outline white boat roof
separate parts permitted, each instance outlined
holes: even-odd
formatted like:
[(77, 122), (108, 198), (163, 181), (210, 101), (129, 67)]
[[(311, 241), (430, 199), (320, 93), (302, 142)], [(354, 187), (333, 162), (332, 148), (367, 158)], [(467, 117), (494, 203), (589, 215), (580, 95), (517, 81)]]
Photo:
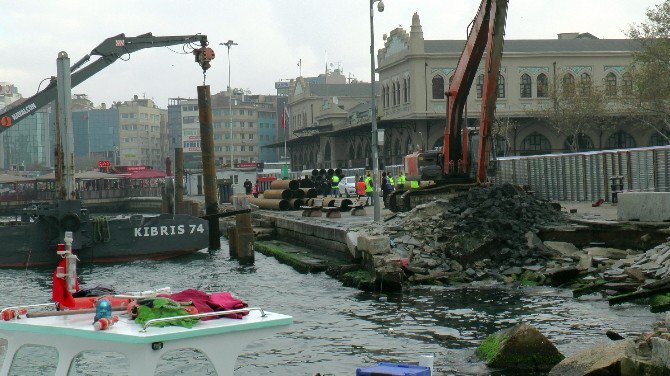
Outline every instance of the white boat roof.
[(251, 310), (248, 315), (240, 319), (223, 318), (198, 322), (190, 329), (178, 326), (159, 327), (149, 326), (144, 333), (141, 325), (137, 324), (124, 315), (119, 316), (119, 321), (107, 330), (101, 331), (94, 329), (93, 322), (94, 313), (62, 316), (31, 318), (24, 317), (18, 320), (6, 321), (0, 321), (0, 333), (4, 331), (39, 333), (76, 337), (104, 341), (140, 344), (184, 339), (210, 335), (280, 326), (289, 326), (293, 320), (291, 316), (265, 311), (264, 318), (259, 311)]

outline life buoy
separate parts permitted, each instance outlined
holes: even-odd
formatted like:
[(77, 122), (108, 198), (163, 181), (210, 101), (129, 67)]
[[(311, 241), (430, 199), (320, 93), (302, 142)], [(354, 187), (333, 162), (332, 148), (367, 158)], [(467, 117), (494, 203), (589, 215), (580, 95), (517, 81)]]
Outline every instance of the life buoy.
[(81, 220), (80, 220), (79, 216), (73, 213), (71, 213), (64, 215), (60, 220), (60, 225), (63, 230), (68, 231), (76, 231), (80, 228), (81, 224)]

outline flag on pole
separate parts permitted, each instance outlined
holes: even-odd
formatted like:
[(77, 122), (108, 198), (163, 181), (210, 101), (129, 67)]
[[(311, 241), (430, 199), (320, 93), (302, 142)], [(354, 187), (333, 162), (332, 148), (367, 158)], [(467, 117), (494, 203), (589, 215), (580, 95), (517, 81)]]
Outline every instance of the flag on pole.
[(285, 105), (282, 114), (281, 121), (281, 125), (284, 130), (286, 128), (286, 124), (288, 120), (288, 116), (289, 116), (287, 107)]

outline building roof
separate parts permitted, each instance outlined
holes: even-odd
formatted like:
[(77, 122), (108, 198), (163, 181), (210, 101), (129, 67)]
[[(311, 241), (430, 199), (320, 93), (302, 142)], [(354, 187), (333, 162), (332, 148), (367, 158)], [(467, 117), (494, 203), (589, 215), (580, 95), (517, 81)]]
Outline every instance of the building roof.
[(310, 93), (317, 96), (332, 96), (363, 97), (371, 95), (370, 83), (353, 83), (349, 84), (309, 84)]
[[(503, 49), (505, 53), (544, 53), (557, 52), (561, 53), (572, 52), (631, 52), (639, 49), (639, 45), (636, 41), (628, 39), (602, 39), (579, 38), (575, 39), (544, 39), (522, 40), (505, 40)], [(425, 53), (453, 53), (460, 54), (464, 48), (465, 40), (425, 40)]]

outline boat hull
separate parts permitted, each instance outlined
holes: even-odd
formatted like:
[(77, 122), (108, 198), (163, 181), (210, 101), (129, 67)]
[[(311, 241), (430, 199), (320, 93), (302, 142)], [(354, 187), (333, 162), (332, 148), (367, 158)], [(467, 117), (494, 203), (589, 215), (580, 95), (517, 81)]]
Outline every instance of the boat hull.
[[(79, 224), (74, 232), (74, 252), (82, 262), (120, 262), (141, 259), (164, 259), (198, 251), (207, 247), (209, 232), (207, 220), (187, 215), (172, 215), (162, 214), (157, 216), (142, 216), (138, 215), (106, 219), (94, 218), (86, 218)], [(49, 265), (53, 265), (60, 259), (55, 251), (57, 243), (61, 242), (66, 229), (51, 217), (38, 217), (32, 222), (14, 226), (0, 226), (0, 240), (3, 245), (0, 249), (0, 267), (19, 267)]]

